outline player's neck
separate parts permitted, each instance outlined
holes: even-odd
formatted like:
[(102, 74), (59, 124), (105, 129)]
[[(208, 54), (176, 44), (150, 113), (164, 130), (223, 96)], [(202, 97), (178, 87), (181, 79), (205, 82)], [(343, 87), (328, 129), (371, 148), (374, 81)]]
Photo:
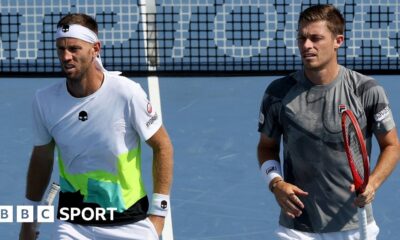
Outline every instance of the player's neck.
[(318, 85), (325, 85), (329, 84), (335, 80), (339, 73), (340, 67), (337, 63), (333, 63), (335, 64), (329, 64), (331, 65), (321, 69), (305, 69), (305, 74), (306, 76), (313, 84)]
[(96, 69), (92, 69), (94, 70), (90, 70), (79, 79), (68, 79), (67, 77), (67, 88), (69, 93), (73, 96), (79, 98), (88, 96), (92, 94), (98, 90), (101, 86), (104, 80), (104, 73)]

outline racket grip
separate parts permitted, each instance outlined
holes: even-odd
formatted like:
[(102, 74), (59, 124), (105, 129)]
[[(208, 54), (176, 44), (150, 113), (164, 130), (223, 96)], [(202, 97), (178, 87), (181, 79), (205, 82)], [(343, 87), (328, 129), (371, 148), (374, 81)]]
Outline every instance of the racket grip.
[(360, 236), (360, 240), (368, 240), (367, 227), (367, 216), (365, 208), (364, 207), (362, 208), (358, 208), (358, 212), (359, 226)]
[[(48, 206), (53, 205), (53, 202), (60, 189), (60, 186), (56, 183), (53, 182), (51, 186), (47, 196), (43, 204)], [(33, 224), (34, 229), (36, 229), (36, 235), (38, 239), (40, 224), (39, 222), (35, 222), (34, 226)]]

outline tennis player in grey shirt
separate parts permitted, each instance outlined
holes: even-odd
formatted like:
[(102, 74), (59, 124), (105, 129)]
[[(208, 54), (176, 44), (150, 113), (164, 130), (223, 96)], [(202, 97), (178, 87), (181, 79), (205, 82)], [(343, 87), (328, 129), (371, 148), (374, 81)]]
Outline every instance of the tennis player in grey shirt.
[[(275, 232), (280, 239), (358, 239), (358, 222), (356, 206), (360, 207), (365, 206), (367, 210), (369, 239), (376, 239), (379, 229), (373, 217), (371, 204), (378, 189), (396, 167), (400, 154), (399, 142), (392, 113), (384, 90), (374, 79), (341, 66), (337, 61), (337, 51), (344, 41), (344, 19), (340, 12), (333, 5), (316, 5), (305, 10), (299, 15), (298, 46), (303, 62), (303, 70), (273, 81), (265, 91), (260, 110), (259, 128), (258, 159), (263, 174), (281, 209), (278, 228)], [(371, 151), (371, 141), (373, 134), (377, 139), (381, 151), (371, 175), (365, 192), (356, 197), (351, 174), (344, 149), (340, 122), (341, 112), (347, 108), (354, 112), (364, 133), (369, 155)], [(281, 138), (283, 145), (283, 160), (279, 157)]]

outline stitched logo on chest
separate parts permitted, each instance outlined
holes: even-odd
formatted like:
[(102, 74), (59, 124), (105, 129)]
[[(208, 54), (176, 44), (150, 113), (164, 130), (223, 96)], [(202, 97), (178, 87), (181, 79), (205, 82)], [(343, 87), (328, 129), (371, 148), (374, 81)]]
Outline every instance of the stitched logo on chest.
[(346, 112), (347, 108), (345, 104), (340, 104), (338, 108), (339, 108), (339, 113), (342, 114), (345, 110)]
[(88, 120), (88, 115), (86, 111), (81, 111), (78, 116), (78, 119), (83, 122), (87, 120)]

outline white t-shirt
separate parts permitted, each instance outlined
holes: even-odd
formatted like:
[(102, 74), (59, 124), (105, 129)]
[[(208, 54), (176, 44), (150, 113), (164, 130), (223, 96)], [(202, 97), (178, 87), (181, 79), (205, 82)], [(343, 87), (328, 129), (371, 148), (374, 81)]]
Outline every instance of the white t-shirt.
[(116, 207), (119, 212), (123, 212), (146, 195), (142, 182), (140, 171), (140, 139), (147, 140), (161, 127), (162, 123), (160, 118), (151, 106), (146, 94), (138, 83), (121, 76), (116, 76), (105, 73), (103, 85), (94, 93), (84, 98), (76, 98), (70, 95), (67, 89), (65, 81), (59, 82), (48, 87), (37, 91), (33, 104), (34, 132), (34, 146), (46, 145), (54, 138), (59, 154), (61, 192), (80, 192), (83, 196), (83, 202), (90, 203), (96, 203), (103, 207)]
[[(147, 98), (146, 94), (139, 84), (124, 77), (110, 75), (106, 75), (103, 84), (99, 90), (85, 98), (75, 98), (68, 93), (65, 81), (57, 83), (47, 88), (39, 90), (36, 94), (33, 106), (34, 126), (35, 133), (34, 138), (34, 145), (38, 146), (49, 143), (53, 137), (71, 173), (85, 172), (92, 169), (106, 169), (108, 172), (114, 163), (109, 160), (138, 146), (140, 139), (138, 135), (144, 140), (148, 140), (160, 127), (162, 123)], [(76, 160), (94, 161), (93, 164), (84, 165)], [(87, 120), (79, 120), (87, 116)], [(102, 159), (106, 161), (98, 161)]]

